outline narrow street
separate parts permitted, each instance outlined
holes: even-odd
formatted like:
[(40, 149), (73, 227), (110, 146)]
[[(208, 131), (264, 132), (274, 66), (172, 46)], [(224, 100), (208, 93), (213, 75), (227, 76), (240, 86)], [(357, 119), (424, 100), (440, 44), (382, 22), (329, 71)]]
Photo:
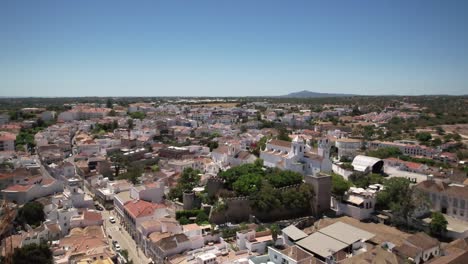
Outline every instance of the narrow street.
[[(118, 242), (123, 250), (124, 249), (128, 250), (129, 258), (133, 260), (135, 264), (140, 263), (145, 264), (151, 262), (143, 253), (140, 248), (137, 248), (135, 241), (133, 240), (125, 229), (121, 227), (120, 223), (113, 210), (112, 211), (102, 210), (102, 215), (105, 220), (103, 225), (106, 233), (106, 235), (111, 235), (112, 239), (109, 238), (111, 245), (113, 240)], [(113, 216), (117, 220), (114, 224), (109, 221), (109, 216)]]
[[(135, 241), (131, 237), (128, 233), (122, 226), (120, 223), (120, 221), (116, 215), (114, 210), (102, 210), (101, 213), (104, 220), (103, 225), (104, 230), (106, 235), (109, 240), (109, 244), (113, 247), (112, 241), (114, 240), (118, 242), (122, 249), (122, 250), (126, 249), (129, 254), (129, 258), (136, 264), (145, 264), (150, 263), (150, 259), (145, 256), (141, 248), (137, 248)], [(113, 216), (117, 223), (112, 223), (108, 220), (110, 216)], [(86, 187), (86, 191), (89, 195), (89, 189), (88, 191)], [(108, 238), (110, 234), (112, 238)]]

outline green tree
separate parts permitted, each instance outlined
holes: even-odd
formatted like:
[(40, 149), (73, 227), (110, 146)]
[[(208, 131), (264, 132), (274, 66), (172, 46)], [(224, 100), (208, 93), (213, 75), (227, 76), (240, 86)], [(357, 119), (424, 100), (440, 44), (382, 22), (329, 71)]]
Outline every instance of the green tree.
[(446, 232), (448, 223), (443, 214), (439, 212), (433, 212), (432, 214), (431, 221), (429, 227), (431, 235), (438, 236), (440, 237), (441, 236)]
[(368, 173), (368, 174), (360, 172), (354, 172), (354, 173), (350, 175), (348, 179), (357, 187), (362, 188), (366, 188), (370, 185), (379, 183), (379, 184), (383, 183), (384, 179), (382, 175), (374, 173)]
[(293, 188), (286, 190), (282, 191), (280, 196), (281, 200), (281, 204), (283, 208), (292, 210), (301, 211), (305, 209), (310, 208), (310, 203), (313, 196), (313, 191), (308, 184), (302, 184), (298, 190)]
[(139, 119), (141, 120), (145, 118), (146, 116), (147, 115), (143, 112), (131, 112), (133, 113), (129, 113), (129, 116), (133, 119)]
[(346, 180), (341, 176), (337, 174), (333, 173), (332, 175), (331, 173), (332, 181), (332, 191), (331, 189), (332, 194), (338, 197), (343, 197), (343, 196), (347, 190), (351, 187), (351, 183)]
[(259, 167), (263, 167), (264, 165), (264, 160), (259, 158), (257, 158), (254, 163), (255, 166)]
[(431, 145), (436, 147), (441, 145), (442, 144), (442, 140), (440, 138), (436, 138), (432, 140)]
[(289, 133), (288, 130), (284, 127), (280, 127), (278, 130), (279, 133), (277, 137), (278, 140), (288, 141), (292, 141), (293, 140), (289, 137)]
[(210, 151), (210, 152), (217, 148), (219, 147), (217, 146), (219, 146), (217, 141), (209, 141), (207, 145), (209, 147)]
[(113, 104), (111, 98), (108, 98), (106, 102), (106, 106), (107, 108), (111, 108), (112, 109), (113, 108)]
[(372, 138), (375, 133), (375, 131), (374, 126), (365, 126), (363, 129), (363, 135), (365, 140), (369, 140), (372, 139)]
[(237, 194), (245, 196), (248, 196), (252, 194), (256, 193), (260, 190), (262, 183), (262, 176), (258, 174), (244, 174), (239, 177), (233, 184), (233, 189)]
[(266, 143), (268, 139), (268, 137), (267, 136), (263, 136), (255, 145), (255, 146), (252, 151), (252, 154), (256, 155), (258, 158), (260, 155), (261, 150), (265, 149)]
[(281, 202), (279, 198), (278, 191), (273, 188), (267, 181), (261, 182), (261, 186), (260, 190), (252, 194), (251, 199), (251, 206), (254, 208), (264, 212), (271, 210), (275, 208), (280, 208), (281, 204)]
[(410, 186), (410, 182), (408, 179), (395, 177), (384, 181), (384, 189), (377, 194), (377, 202), (376, 207), (379, 209), (391, 209), (393, 216), (393, 220), (395, 224), (400, 225), (408, 226), (408, 221), (414, 212), (416, 208), (424, 207), (428, 205), (427, 199), (421, 192), (415, 192), (413, 188)]
[(225, 187), (230, 190), (232, 190), (234, 182), (242, 175), (249, 174), (253, 174), (264, 175), (264, 170), (263, 172), (262, 167), (257, 166), (254, 164), (243, 164), (245, 165), (236, 166), (220, 173), (217, 175), (225, 181)]
[(279, 226), (277, 224), (273, 224), (268, 228), (270, 229), (273, 240), (273, 244), (274, 243), (277, 241), (280, 230)]
[(130, 181), (134, 184), (135, 184), (138, 182), (138, 178), (141, 177), (142, 173), (143, 173), (143, 169), (141, 166), (135, 165), (131, 165), (127, 170), (127, 172), (120, 174), (118, 178), (121, 179), (126, 179)]
[(13, 257), (13, 263), (18, 264), (28, 264), (32, 263), (37, 264), (53, 264), (53, 257), (52, 252), (48, 246), (48, 245), (44, 243), (38, 244), (33, 243), (14, 250)]
[(399, 148), (395, 147), (383, 147), (385, 148), (381, 148), (374, 150), (367, 151), (366, 155), (373, 157), (377, 157), (378, 158), (383, 159), (391, 157), (397, 157), (401, 155), (402, 155), (402, 153)]
[(117, 152), (112, 154), (109, 156), (110, 161), (113, 163), (114, 167), (114, 174), (117, 179), (119, 177), (121, 168), (127, 166), (128, 164), (128, 160), (121, 152)]
[(203, 211), (201, 211), (201, 213), (200, 211), (196, 217), (196, 223), (200, 225), (208, 221), (208, 215)]
[(18, 212), (17, 219), (18, 222), (24, 224), (26, 223), (32, 226), (39, 226), (45, 219), (44, 211), (43, 210), (44, 208), (42, 204), (38, 202), (34, 201), (30, 202), (28, 202), (21, 207)]
[(134, 124), (133, 119), (128, 119), (127, 121), (128, 129), (133, 129), (134, 128)]
[(182, 200), (183, 193), (188, 191), (192, 191), (194, 187), (198, 185), (201, 178), (199, 170), (195, 170), (192, 168), (186, 168), (182, 173), (178, 181), (176, 186), (170, 190), (169, 195), (170, 199), (177, 199)]
[(272, 168), (274, 169), (269, 168), (265, 173), (266, 178), (273, 187), (278, 188), (297, 184), (301, 183), (303, 179), (303, 176), (299, 173), (287, 170), (281, 170), (277, 168)]
[(421, 142), (427, 142), (431, 140), (432, 138), (431, 134), (427, 132), (420, 132), (415, 135), (416, 139)]
[(179, 219), (179, 223), (182, 225), (185, 225), (190, 223), (189, 219), (186, 217), (184, 216)]
[(436, 126), (436, 131), (438, 135), (444, 135), (445, 133), (445, 131), (442, 127), (438, 126), (437, 128)]

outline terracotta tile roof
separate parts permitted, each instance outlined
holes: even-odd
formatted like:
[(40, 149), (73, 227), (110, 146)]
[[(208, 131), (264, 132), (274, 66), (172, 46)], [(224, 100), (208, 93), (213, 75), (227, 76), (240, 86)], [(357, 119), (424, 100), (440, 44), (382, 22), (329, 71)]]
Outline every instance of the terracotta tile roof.
[(54, 224), (46, 224), (46, 225), (50, 232), (55, 233), (60, 233), (61, 229), (60, 231), (60, 226), (56, 223), (52, 223)]
[(220, 146), (212, 151), (213, 152), (220, 154), (227, 154), (228, 152), (228, 146), (223, 146), (225, 145), (221, 146)]
[(299, 247), (295, 245), (282, 250), (281, 253), (282, 253), (292, 259), (296, 261), (296, 262), (300, 262), (304, 260), (309, 258), (313, 258), (313, 255), (304, 250)]
[(238, 153), (237, 156), (238, 159), (245, 160), (249, 158), (252, 154), (247, 151), (242, 151)]
[(273, 139), (266, 143), (269, 144), (282, 147), (289, 148), (291, 147), (291, 142), (282, 140), (279, 140)]
[(448, 188), (448, 184), (443, 182), (429, 181), (424, 181), (416, 185), (416, 188), (419, 188), (427, 191), (436, 192), (441, 192), (447, 189)]
[(413, 246), (407, 245), (402, 245), (394, 248), (393, 250), (395, 253), (396, 254), (405, 258), (410, 257), (414, 259), (421, 251), (419, 248)]
[(154, 243), (156, 243), (160, 241), (162, 239), (168, 237), (172, 235), (172, 233), (167, 233), (169, 232), (163, 233), (158, 232), (154, 232), (149, 235), (149, 239)]
[(0, 173), (0, 179), (5, 179), (14, 178), (16, 175), (12, 173)]
[(423, 165), (424, 164), (413, 162), (405, 162), (405, 164), (408, 168), (413, 169), (418, 169), (422, 167)]
[(318, 160), (322, 161), (324, 158), (321, 156), (317, 154), (310, 152), (306, 152), (304, 156), (304, 157), (308, 158), (312, 160)]
[(185, 232), (197, 230), (201, 230), (201, 227), (197, 224), (189, 224), (181, 226), (183, 227), (183, 231)]
[(16, 134), (11, 133), (7, 132), (0, 132), (0, 141), (12, 141), (16, 140)]
[(442, 183), (434, 181), (427, 180), (420, 183), (416, 185), (416, 188), (418, 188), (424, 191), (434, 192), (447, 194), (447, 195), (468, 199), (468, 186), (459, 186), (449, 185), (446, 183)]
[(417, 247), (423, 249), (421, 250), (426, 250), (430, 249), (439, 245), (440, 243), (438, 240), (431, 237), (425, 233), (421, 232), (418, 233), (413, 235), (407, 238), (406, 241)]
[(445, 255), (439, 257), (439, 258), (431, 260), (426, 263), (435, 264), (464, 264), (468, 263), (468, 251), (457, 249), (453, 248), (455, 249), (446, 250), (444, 253)]
[(84, 219), (84, 220), (95, 221), (100, 221), (102, 220), (102, 216), (101, 213), (94, 211), (90, 211), (88, 210), (83, 213)]
[(462, 186), (464, 187), (458, 186), (449, 186), (449, 188), (444, 192), (449, 195), (458, 197), (466, 199), (468, 199), (468, 186)]
[(49, 185), (56, 182), (56, 181), (55, 179), (47, 178), (48, 179), (43, 179), (41, 182), (42, 185)]
[(126, 211), (134, 218), (144, 217), (147, 216), (152, 215), (155, 211), (157, 209), (162, 208), (166, 208), (166, 205), (162, 204), (153, 203), (142, 200), (134, 200), (136, 201), (131, 201), (127, 202), (124, 206)]
[(12, 185), (3, 190), (5, 191), (12, 192), (25, 192), (32, 188), (33, 186), (33, 184), (24, 185), (20, 185), (16, 184), (18, 185)]
[(178, 244), (189, 241), (188, 237), (184, 234), (177, 234), (163, 238), (157, 242), (156, 243), (157, 246), (163, 250), (168, 250), (177, 248)]

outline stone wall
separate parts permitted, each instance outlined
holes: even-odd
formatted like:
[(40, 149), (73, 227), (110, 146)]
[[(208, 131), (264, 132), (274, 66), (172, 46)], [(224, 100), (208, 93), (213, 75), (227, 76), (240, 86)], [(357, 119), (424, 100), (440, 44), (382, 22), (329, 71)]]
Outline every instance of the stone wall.
[[(311, 214), (311, 209), (305, 210), (296, 210), (279, 208), (264, 212), (255, 209), (251, 207), (251, 201), (249, 197), (245, 196), (246, 197), (241, 197), (225, 198), (224, 201), (226, 205), (225, 209), (220, 211), (212, 211), (210, 215), (210, 222), (213, 222), (217, 224), (222, 224), (227, 222), (236, 223), (246, 222), (251, 220), (251, 216), (262, 222), (269, 222), (286, 219), (295, 218)], [(299, 189), (300, 184), (286, 187), (278, 189), (281, 191), (292, 189)]]

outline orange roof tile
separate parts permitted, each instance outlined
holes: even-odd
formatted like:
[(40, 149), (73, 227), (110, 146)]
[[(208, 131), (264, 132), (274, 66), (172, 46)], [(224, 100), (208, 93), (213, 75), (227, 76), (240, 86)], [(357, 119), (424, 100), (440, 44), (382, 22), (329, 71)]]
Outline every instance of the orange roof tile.
[(93, 211), (88, 211), (88, 210), (83, 213), (83, 215), (85, 220), (96, 221), (98, 221), (102, 220), (102, 216), (101, 213)]
[(138, 200), (134, 201), (130, 201), (128, 202), (124, 205), (126, 211), (134, 218), (136, 218), (148, 216), (153, 214), (156, 209), (162, 208), (166, 208), (166, 205), (162, 204), (153, 203), (142, 200)]
[(4, 189), (4, 191), (13, 192), (25, 192), (32, 188), (33, 184), (28, 184), (30, 185), (14, 185), (7, 187), (9, 188)]

